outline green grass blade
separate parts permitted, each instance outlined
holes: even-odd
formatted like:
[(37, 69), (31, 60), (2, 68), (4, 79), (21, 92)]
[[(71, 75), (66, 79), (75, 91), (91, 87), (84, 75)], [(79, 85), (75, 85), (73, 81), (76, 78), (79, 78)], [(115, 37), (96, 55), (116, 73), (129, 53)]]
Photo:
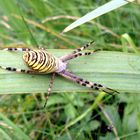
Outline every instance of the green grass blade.
[(89, 21), (98, 17), (102, 15), (118, 8), (124, 5), (129, 3), (129, 1), (123, 0), (113, 0), (105, 4), (90, 12), (85, 15), (71, 24), (63, 30), (63, 34), (65, 32), (67, 32), (78, 26), (79, 26)]
[(73, 120), (67, 124), (66, 124), (65, 128), (61, 131), (61, 133), (65, 130), (71, 126), (75, 124), (79, 121), (83, 119), (86, 115), (94, 109), (96, 108), (96, 107), (101, 101), (105, 95), (107, 93), (101, 92), (97, 97), (91, 106), (82, 114), (75, 119)]
[(1, 113), (0, 114), (0, 120), (4, 121), (2, 122), (6, 124), (6, 126), (9, 126), (7, 128), (5, 127), (6, 128), (2, 127), (4, 131), (5, 130), (7, 133), (7, 138), (10, 140), (10, 138), (9, 139), (8, 136), (9, 133), (9, 137), (11, 136), (12, 139), (19, 140), (17, 139), (24, 140), (31, 140), (20, 128), (15, 125), (17, 124), (15, 124), (5, 116)]
[(3, 140), (12, 140), (12, 138), (10, 138), (10, 137), (4, 130), (0, 128), (0, 132), (1, 138)]
[(140, 52), (139, 52), (137, 47), (131, 37), (126, 33), (121, 36), (122, 48), (125, 50), (123, 51), (127, 50), (128, 52), (128, 43), (132, 49), (135, 53), (140, 54)]
[[(117, 90), (121, 92), (132, 92), (139, 93), (140, 91), (140, 85), (139, 87), (140, 79), (140, 56), (138, 55), (128, 53), (114, 52), (108, 52), (102, 51), (90, 56), (86, 56), (72, 60), (70, 62), (68, 66), (68, 69), (77, 75), (88, 80), (102, 84), (106, 86)], [(50, 75), (38, 75), (22, 74), (18, 74), (13, 72), (9, 72), (5, 70), (0, 70), (0, 94), (19, 93), (31, 93), (46, 92), (47, 90), (50, 77)], [(0, 65), (3, 66), (10, 66), (20, 68), (27, 68), (22, 59), (22, 53), (18, 52), (19, 53), (15, 52), (12, 53), (7, 51), (1, 50), (0, 53)], [(53, 90), (55, 92), (69, 92), (76, 91), (85, 92), (89, 91), (91, 92), (92, 90), (85, 87), (83, 87), (59, 76), (56, 76), (56, 78)], [(70, 52), (72, 50), (63, 50), (51, 49), (48, 51), (56, 56), (61, 56)]]

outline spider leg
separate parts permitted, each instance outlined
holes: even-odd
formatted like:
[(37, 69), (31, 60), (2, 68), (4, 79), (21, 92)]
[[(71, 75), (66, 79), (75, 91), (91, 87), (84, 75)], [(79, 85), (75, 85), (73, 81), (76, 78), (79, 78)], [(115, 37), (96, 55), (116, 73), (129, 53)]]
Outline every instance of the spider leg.
[(81, 51), (86, 49), (87, 48), (92, 44), (95, 42), (93, 41), (90, 42), (86, 44), (80, 48), (77, 49), (72, 52), (73, 54)]
[(120, 93), (119, 92), (110, 88), (108, 88), (100, 84), (91, 82), (83, 79), (65, 70), (66, 71), (59, 72), (58, 74), (72, 81), (77, 83), (77, 84), (90, 88), (97, 90), (106, 92), (107, 93), (112, 94), (116, 92), (116, 93)]
[[(38, 72), (31, 70), (20, 69), (11, 67), (8, 67), (0, 66), (0, 68), (10, 71), (16, 72), (19, 73), (23, 73), (34, 74), (38, 74)], [(44, 105), (44, 109), (46, 107), (47, 103), (47, 101), (51, 93), (51, 90), (54, 82), (55, 74), (54, 72), (53, 74), (50, 81), (49, 87), (47, 93), (46, 101)]]
[(51, 78), (50, 81), (47, 93), (46, 100), (46, 101), (43, 108), (45, 108), (47, 104), (48, 99), (51, 93), (52, 88), (54, 81), (55, 77), (55, 73), (53, 73)]
[(66, 58), (61, 61), (66, 62), (67, 61), (78, 57), (81, 56), (91, 55), (96, 52), (100, 50), (98, 49), (99, 50), (95, 50), (90, 52), (79, 53), (81, 52), (73, 54), (70, 55)]
[(26, 48), (13, 48), (9, 47), (11, 48), (6, 48), (2, 50), (11, 51), (30, 51), (32, 49)]
[(75, 50), (71, 53), (69, 54), (67, 54), (59, 58), (63, 61), (63, 62), (70, 59), (68, 58), (71, 57), (75, 54), (87, 48), (92, 44), (95, 42), (93, 41), (92, 41), (88, 43), (83, 46), (82, 47)]
[[(12, 67), (10, 67), (0, 66), (0, 68), (10, 71), (16, 72), (19, 73), (37, 73), (35, 71), (31, 70), (20, 69)], [(29, 51), (32, 49), (26, 48), (22, 47), (24, 48), (20, 47), (15, 48), (17, 47), (9, 47), (2, 50), (14, 52), (17, 51)]]
[(0, 68), (4, 69), (8, 71), (11, 71), (19, 73), (33, 73), (31, 74), (36, 73), (35, 71), (31, 70), (20, 69), (12, 67), (10, 67), (0, 66)]

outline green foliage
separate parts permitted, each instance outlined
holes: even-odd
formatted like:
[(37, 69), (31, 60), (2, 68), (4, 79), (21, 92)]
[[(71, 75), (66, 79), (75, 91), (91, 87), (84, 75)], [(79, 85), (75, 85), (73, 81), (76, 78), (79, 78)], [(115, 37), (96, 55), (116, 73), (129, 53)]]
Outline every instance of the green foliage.
[[(93, 48), (104, 50), (92, 56), (79, 58), (71, 61), (69, 65), (69, 70), (86, 79), (98, 82), (120, 91), (121, 94), (112, 96), (103, 93), (95, 94), (88, 89), (80, 86), (57, 76), (54, 86), (52, 95), (49, 98), (47, 107), (44, 110), (42, 107), (45, 101), (45, 93), (48, 87), (49, 76), (39, 75), (31, 75), (12, 73), (0, 69), (0, 135), (2, 140), (36, 139), (47, 140), (73, 140), (87, 140), (98, 139), (102, 140), (123, 139), (131, 140), (140, 138), (140, 116), (139, 111), (140, 107), (139, 102), (140, 84), (140, 65), (139, 46), (140, 42), (139, 38), (140, 34), (139, 30), (140, 26), (139, 5), (132, 3), (118, 9), (98, 18), (75, 29), (62, 36), (60, 33), (62, 30), (76, 19), (108, 1), (105, 0), (100, 1), (84, 0), (59, 1), (53, 0), (36, 0), (32, 1), (26, 0), (7, 0), (3, 1), (0, 1), (0, 14), (1, 18), (0, 23), (0, 36), (1, 48), (13, 45), (14, 46), (22, 42), (26, 44), (27, 46), (37, 48), (37, 44), (42, 47), (49, 49), (49, 51), (57, 56), (60, 56), (71, 51), (70, 49), (78, 48), (78, 47), (94, 39), (96, 44)], [(0, 50), (0, 65), (5, 66), (13, 66), (21, 68), (27, 68), (24, 64), (21, 57), (22, 53), (12, 53)], [(110, 132), (107, 127), (111, 124), (113, 125), (112, 131)], [(28, 29), (29, 28), (36, 41), (32, 37)], [(22, 17), (23, 16), (25, 20), (25, 23)], [(22, 93), (29, 93), (27, 94), (21, 94)]]
[[(68, 69), (73, 72), (82, 77), (90, 81), (92, 81), (106, 85), (106, 86), (117, 90), (123, 93), (124, 92), (131, 92), (140, 93), (140, 85), (139, 87), (140, 79), (137, 77), (140, 77), (140, 56), (128, 53), (112, 52), (107, 51), (109, 52), (104, 51), (106, 52), (98, 52), (91, 56), (87, 56), (75, 59), (69, 62)], [(46, 92), (48, 87), (47, 85), (48, 85), (50, 79), (50, 75), (39, 75), (19, 74), (11, 72), (4, 70), (0, 70), (0, 76), (1, 80), (0, 89), (0, 94), (23, 93), (35, 93)], [(23, 62), (22, 57), (22, 53), (16, 52), (0, 51), (0, 65), (3, 66), (7, 66), (25, 69), (27, 69), (27, 68)], [(76, 92), (80, 91), (81, 92), (92, 92), (92, 89), (87, 89), (89, 88), (82, 87), (68, 80), (57, 75), (56, 78), (53, 91), (58, 92), (72, 92), (72, 91)], [(72, 51), (58, 49), (58, 50), (53, 49), (53, 50), (49, 49), (50, 53), (54, 54), (54, 55), (59, 57), (71, 52)], [(9, 87), (7, 89), (7, 85), (8, 83)]]

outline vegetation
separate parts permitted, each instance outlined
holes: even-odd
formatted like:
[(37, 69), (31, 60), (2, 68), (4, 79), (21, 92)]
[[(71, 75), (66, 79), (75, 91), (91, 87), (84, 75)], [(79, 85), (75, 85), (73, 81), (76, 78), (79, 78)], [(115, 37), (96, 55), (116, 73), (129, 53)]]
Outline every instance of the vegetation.
[[(17, 46), (21, 45), (33, 48), (43, 47), (48, 49), (49, 51), (57, 56), (61, 56), (82, 45), (94, 39), (95, 43), (90, 49), (102, 49), (93, 56), (79, 58), (71, 61), (69, 68), (71, 71), (82, 77), (91, 81), (95, 81), (108, 86), (119, 91), (121, 93), (112, 96), (101, 92), (101, 93), (79, 86), (63, 78), (56, 76), (56, 80), (54, 85), (53, 92), (49, 98), (47, 106), (44, 110), (43, 108), (50, 75), (30, 75), (13, 73), (0, 69), (0, 139), (5, 140), (57, 140), (99, 140), (123, 139), (132, 140), (140, 138), (140, 112), (139, 114), (140, 107), (139, 103), (140, 99), (139, 95), (140, 91), (140, 63), (139, 48), (140, 24), (139, 7), (138, 3), (131, 3), (96, 19), (95, 20), (80, 26), (63, 35), (60, 34), (64, 28), (81, 16), (107, 2), (106, 0), (99, 1), (87, 0), (73, 0), (69, 1), (55, 0), (36, 0), (32, 1), (26, 0), (6, 0), (0, 2), (0, 49), (4, 48), (8, 46)], [(12, 66), (26, 68), (21, 58), (22, 53), (12, 53), (0, 50), (0, 65), (5, 66)]]

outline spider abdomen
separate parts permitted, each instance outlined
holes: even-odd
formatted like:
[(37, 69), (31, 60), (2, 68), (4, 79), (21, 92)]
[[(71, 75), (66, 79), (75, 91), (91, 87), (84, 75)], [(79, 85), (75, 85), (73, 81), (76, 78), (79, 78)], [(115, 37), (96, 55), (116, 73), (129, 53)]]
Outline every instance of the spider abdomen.
[(60, 65), (62, 68), (61, 64), (62, 65), (64, 64), (57, 58), (43, 50), (33, 50), (25, 52), (24, 56), (23, 54), (23, 59), (29, 68), (30, 68), (35, 71), (39, 73), (50, 73), (60, 71)]

